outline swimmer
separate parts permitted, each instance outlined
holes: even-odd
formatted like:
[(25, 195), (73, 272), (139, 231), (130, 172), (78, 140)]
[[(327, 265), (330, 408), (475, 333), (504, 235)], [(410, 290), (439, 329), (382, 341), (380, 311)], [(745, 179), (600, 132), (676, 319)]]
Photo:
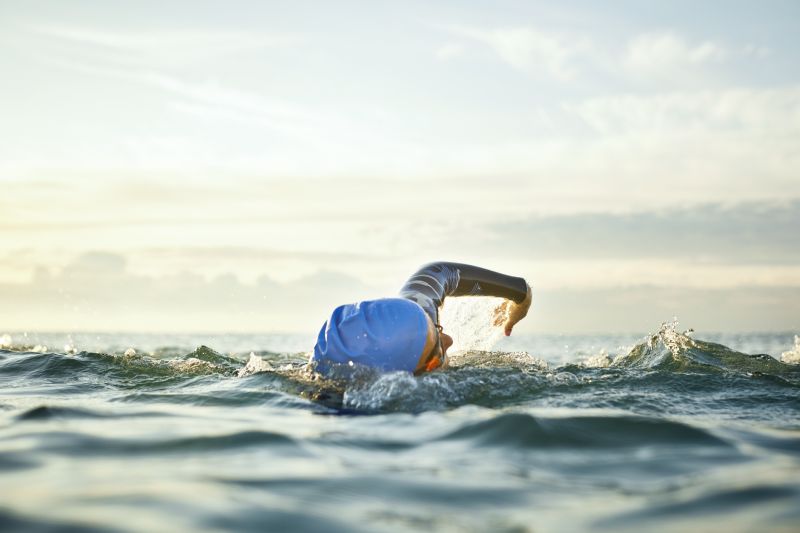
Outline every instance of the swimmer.
[(470, 265), (446, 262), (434, 262), (421, 267), (402, 287), (398, 297), (364, 301), (337, 307), (322, 327), (309, 362), (310, 368), (325, 376), (338, 376), (359, 365), (369, 367), (380, 372), (405, 371), (418, 375), (447, 366), (447, 351), (454, 340), (444, 332), (439, 322), (439, 309), (446, 296), (493, 296), (507, 299), (494, 311), (494, 325), (503, 327), (506, 336), (510, 335), (514, 326), (526, 316), (532, 301), (531, 287), (523, 278), (506, 275)]

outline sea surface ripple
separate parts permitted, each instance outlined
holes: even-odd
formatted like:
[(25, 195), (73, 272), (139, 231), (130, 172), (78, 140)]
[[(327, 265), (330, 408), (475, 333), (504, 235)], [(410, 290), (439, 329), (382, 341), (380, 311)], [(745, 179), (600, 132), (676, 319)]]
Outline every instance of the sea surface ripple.
[(308, 340), (302, 336), (256, 335), (6, 334), (0, 338), (0, 530), (52, 531), (644, 531), (799, 531), (800, 521), (800, 342), (790, 334), (710, 335), (703, 341), (669, 323), (648, 336), (522, 336), (502, 341), (494, 350), (465, 349), (453, 355), (449, 369), (423, 376), (358, 374), (352, 381), (323, 380), (306, 370)]

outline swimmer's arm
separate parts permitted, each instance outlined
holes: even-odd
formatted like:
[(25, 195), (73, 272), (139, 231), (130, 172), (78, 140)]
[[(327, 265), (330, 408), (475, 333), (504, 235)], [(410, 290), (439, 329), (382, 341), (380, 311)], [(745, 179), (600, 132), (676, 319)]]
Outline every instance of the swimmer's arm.
[(457, 285), (446, 296), (466, 296), (475, 295), (501, 297), (522, 305), (527, 297), (530, 288), (524, 278), (509, 275), (470, 265), (455, 263), (440, 263), (446, 267), (459, 272)]
[(494, 314), (493, 325), (502, 326), (506, 337), (510, 335), (514, 326), (526, 316), (532, 303), (532, 291), (530, 285), (521, 277), (510, 276), (474, 266), (458, 264), (454, 266), (460, 270), (460, 280), (457, 287), (452, 296), (476, 295), (495, 296), (507, 299), (495, 309)]
[(446, 296), (457, 296), (480, 295), (506, 298), (504, 312), (508, 311), (505, 322), (505, 330), (509, 335), (514, 325), (526, 315), (531, 303), (530, 287), (523, 278), (503, 274), (479, 267), (458, 263), (436, 262), (425, 265), (412, 275), (400, 291), (401, 296), (417, 301), (436, 322), (438, 318), (438, 309), (442, 304)]

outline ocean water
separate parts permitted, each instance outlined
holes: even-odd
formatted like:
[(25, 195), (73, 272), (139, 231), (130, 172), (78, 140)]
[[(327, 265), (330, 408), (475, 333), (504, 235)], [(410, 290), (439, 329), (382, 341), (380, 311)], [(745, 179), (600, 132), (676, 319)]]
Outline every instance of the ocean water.
[(464, 334), (463, 320), (450, 368), (421, 377), (364, 374), (345, 384), (320, 380), (303, 368), (314, 335), (27, 334), (10, 331), (0, 339), (0, 530), (5, 531), (721, 531), (800, 531), (800, 343), (793, 333), (721, 335), (682, 332), (675, 322), (653, 327), (654, 332), (624, 335), (516, 335), (502, 339), (489, 330)]

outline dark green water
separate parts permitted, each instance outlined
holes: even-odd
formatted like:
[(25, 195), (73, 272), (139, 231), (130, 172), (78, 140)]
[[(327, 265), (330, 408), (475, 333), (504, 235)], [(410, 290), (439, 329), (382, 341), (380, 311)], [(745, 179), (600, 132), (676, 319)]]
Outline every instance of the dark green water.
[(718, 335), (713, 342), (693, 339), (668, 326), (647, 338), (622, 336), (520, 337), (497, 348), (501, 351), (461, 353), (448, 370), (418, 378), (403, 375), (365, 376), (348, 385), (319, 381), (303, 369), (308, 339), (290, 336), (10, 335), (0, 353), (0, 530), (9, 531), (598, 531), (800, 531), (800, 366), (780, 362), (781, 352), (793, 350), (792, 335)]

